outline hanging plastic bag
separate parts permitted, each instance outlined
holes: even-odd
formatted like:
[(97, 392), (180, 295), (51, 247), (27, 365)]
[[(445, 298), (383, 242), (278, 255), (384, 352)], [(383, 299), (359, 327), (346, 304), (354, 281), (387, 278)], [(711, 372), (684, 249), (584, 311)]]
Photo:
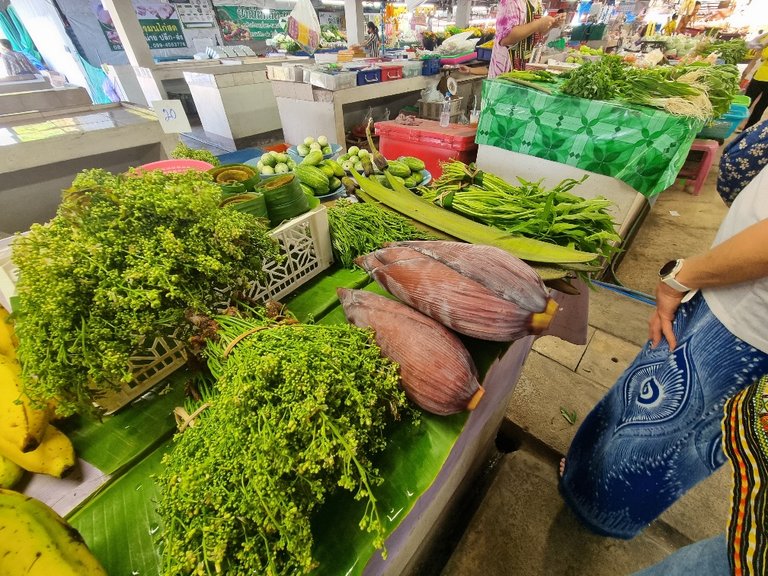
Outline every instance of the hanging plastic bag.
[(294, 8), (288, 17), (287, 24), (287, 34), (299, 44), (308, 54), (313, 54), (318, 47), (320, 40), (321, 28), (317, 14), (310, 0), (298, 0)]

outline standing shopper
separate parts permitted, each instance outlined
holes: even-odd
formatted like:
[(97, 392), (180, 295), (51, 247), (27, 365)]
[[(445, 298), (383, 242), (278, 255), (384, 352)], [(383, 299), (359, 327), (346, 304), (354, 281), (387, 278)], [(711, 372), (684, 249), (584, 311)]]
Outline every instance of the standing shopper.
[(366, 56), (370, 58), (381, 57), (381, 42), (378, 27), (371, 21), (367, 21), (367, 36), (362, 46), (366, 52)]
[(745, 130), (729, 143), (723, 150), (719, 165), (719, 171), (717, 181), (717, 191), (725, 203), (730, 206), (736, 197), (762, 169), (768, 162), (768, 119)]
[(560, 487), (564, 499), (583, 523), (598, 534), (626, 539), (634, 537), (696, 483), (705, 478), (726, 461), (720, 443), (720, 424), (724, 402), (768, 371), (768, 166), (735, 199), (719, 230), (712, 248), (700, 256), (670, 262), (662, 267), (656, 293), (656, 309), (649, 323), (649, 341), (626, 371), (582, 423), (569, 450)]
[(539, 37), (544, 37), (552, 27), (562, 25), (565, 19), (565, 14), (559, 14), (554, 18), (548, 15), (540, 16), (540, 6), (534, 4), (532, 0), (500, 0), (497, 11), (496, 28), (496, 38), (493, 48), (487, 77), (491, 78), (513, 69), (520, 70), (524, 69), (526, 59)]
[(753, 62), (743, 73), (742, 78), (746, 78), (751, 68), (758, 64), (758, 67), (746, 88), (746, 95), (751, 98), (753, 108), (745, 126), (745, 130), (761, 120), (763, 114), (768, 106), (768, 46), (762, 48), (759, 55)]
[(38, 74), (38, 70), (24, 54), (13, 50), (10, 42), (6, 39), (0, 39), (0, 64), (4, 65), (6, 77)]

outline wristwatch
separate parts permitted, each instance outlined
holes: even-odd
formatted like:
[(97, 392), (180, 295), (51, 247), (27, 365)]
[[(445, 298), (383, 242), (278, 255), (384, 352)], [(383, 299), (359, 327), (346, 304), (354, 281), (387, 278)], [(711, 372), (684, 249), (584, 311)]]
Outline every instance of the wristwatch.
[(661, 281), (675, 290), (679, 292), (689, 292), (692, 290), (683, 284), (676, 280), (676, 276), (681, 270), (684, 263), (684, 259), (679, 259), (675, 260), (672, 260), (664, 264), (659, 271), (659, 276)]

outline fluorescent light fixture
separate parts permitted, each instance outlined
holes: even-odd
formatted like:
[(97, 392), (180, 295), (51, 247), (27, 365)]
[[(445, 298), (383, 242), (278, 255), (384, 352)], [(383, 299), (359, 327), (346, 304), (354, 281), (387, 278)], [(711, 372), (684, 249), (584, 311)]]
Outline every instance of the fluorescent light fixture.
[[(418, 8), (434, 8), (434, 4), (429, 3), (419, 4)], [(407, 4), (403, 2), (396, 2), (391, 4), (395, 7), (407, 7)]]
[(365, 7), (381, 8), (381, 2), (379, 1), (363, 1), (362, 4)]
[(261, 10), (263, 14), (268, 16), (270, 13), (271, 12), (269, 8), (264, 8)]
[(345, 3), (344, 0), (321, 0), (321, 1), (323, 5), (338, 6), (344, 6)]

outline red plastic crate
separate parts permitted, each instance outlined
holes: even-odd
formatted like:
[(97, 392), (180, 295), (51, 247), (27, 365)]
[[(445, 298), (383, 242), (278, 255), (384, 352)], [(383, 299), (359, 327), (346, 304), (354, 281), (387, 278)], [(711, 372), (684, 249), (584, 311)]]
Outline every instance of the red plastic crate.
[(403, 78), (403, 67), (400, 65), (382, 65), (381, 72), (381, 81), (383, 82), (395, 80)]
[(405, 125), (392, 121), (379, 122), (375, 124), (375, 133), (380, 137), (379, 150), (387, 159), (394, 159), (400, 156), (414, 156), (424, 161), (428, 171), (436, 178), (442, 174), (440, 162), (452, 159), (456, 159), (466, 163), (475, 162), (477, 154), (477, 146), (475, 142), (476, 126), (452, 124), (444, 128), (440, 126), (438, 121), (419, 119), (417, 125)]

